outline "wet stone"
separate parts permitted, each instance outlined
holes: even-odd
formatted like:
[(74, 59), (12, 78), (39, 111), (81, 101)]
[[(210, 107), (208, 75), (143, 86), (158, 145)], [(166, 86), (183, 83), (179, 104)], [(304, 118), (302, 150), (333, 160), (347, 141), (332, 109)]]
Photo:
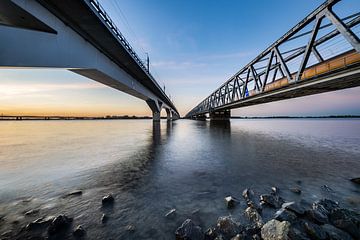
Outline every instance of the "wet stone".
[(328, 216), (317, 210), (311, 209), (305, 212), (305, 214), (309, 220), (310, 220), (315, 223), (320, 224), (324, 224), (328, 222)]
[(281, 209), (279, 210), (275, 213), (274, 218), (279, 221), (287, 221), (291, 223), (295, 222), (297, 219), (297, 218), (296, 214), (288, 210), (284, 209)]
[(356, 178), (352, 178), (350, 181), (357, 184), (360, 184), (360, 177)]
[(290, 227), (290, 223), (286, 221), (281, 222), (274, 219), (273, 219), (269, 221), (262, 227), (261, 232), (261, 237), (265, 240), (275, 240), (273, 239), (280, 240), (287, 240), (289, 239), (288, 235)]
[(308, 222), (304, 222), (303, 226), (307, 234), (311, 239), (322, 240), (326, 239), (327, 236), (325, 231), (319, 226), (315, 224)]
[(205, 233), (204, 236), (204, 240), (213, 240), (217, 237), (217, 233), (215, 228), (208, 228)]
[(51, 235), (56, 234), (61, 231), (69, 227), (72, 221), (72, 218), (70, 218), (64, 215), (60, 215), (53, 219), (53, 220), (50, 225), (48, 229), (48, 233)]
[(290, 191), (297, 194), (301, 194), (302, 191), (301, 190), (299, 187), (293, 187), (289, 189)]
[(225, 236), (223, 237), (230, 238), (234, 236), (238, 233), (240, 232), (240, 224), (235, 221), (231, 216), (222, 216), (224, 217), (219, 217), (217, 223), (217, 228), (218, 232)]
[(262, 194), (264, 195), (260, 195), (260, 202), (262, 205), (266, 205), (275, 208), (280, 208), (284, 202), (284, 201), (280, 196), (268, 194)]
[(165, 217), (173, 217), (176, 213), (176, 209), (175, 208), (170, 210), (165, 214)]
[(339, 205), (337, 202), (327, 199), (323, 199), (318, 201), (317, 201), (313, 203), (312, 208), (312, 209), (317, 210), (323, 214), (326, 215), (328, 215), (333, 211), (337, 209), (339, 209)]
[(73, 234), (76, 238), (80, 238), (84, 236), (86, 232), (80, 224), (73, 232)]
[(247, 201), (252, 201), (254, 197), (254, 192), (250, 189), (246, 188), (246, 190), (245, 188), (242, 194), (243, 198)]
[(333, 240), (352, 240), (352, 237), (347, 233), (329, 224), (326, 224), (322, 226), (323, 230), (326, 232), (327, 236), (328, 239)]
[(225, 202), (225, 203), (227, 207), (227, 208), (231, 209), (229, 208), (234, 208), (235, 206), (235, 205), (240, 201), (235, 198), (231, 196), (228, 196), (224, 198)]
[(75, 190), (65, 195), (64, 197), (79, 196), (83, 195), (82, 194), (82, 191), (80, 190)]
[(136, 227), (134, 225), (130, 224), (126, 226), (126, 230), (130, 232), (134, 232), (136, 229)]
[(297, 203), (293, 202), (287, 202), (282, 205), (282, 208), (286, 209), (293, 212), (298, 215), (304, 215), (305, 211), (305, 209)]
[(259, 228), (260, 228), (264, 225), (263, 224), (262, 218), (256, 209), (252, 207), (247, 207), (245, 211), (245, 216), (253, 223)]
[(112, 205), (114, 202), (114, 197), (110, 194), (107, 195), (102, 198), (102, 205), (106, 206), (107, 205)]
[(32, 209), (34, 210), (30, 210), (24, 213), (25, 216), (29, 216), (38, 214), (39, 212), (39, 210), (37, 209)]
[(190, 219), (186, 219), (179, 228), (175, 231), (176, 240), (198, 240), (203, 239), (203, 235), (202, 231), (200, 227), (194, 224), (194, 222)]
[(279, 194), (280, 190), (278, 189), (280, 188), (274, 187), (271, 188), (273, 194)]
[(330, 222), (336, 227), (345, 231), (351, 235), (356, 239), (360, 239), (360, 214), (356, 213), (356, 212), (345, 209), (335, 209), (330, 215)]
[(101, 221), (103, 224), (107, 222), (108, 220), (108, 216), (106, 214), (102, 214)]

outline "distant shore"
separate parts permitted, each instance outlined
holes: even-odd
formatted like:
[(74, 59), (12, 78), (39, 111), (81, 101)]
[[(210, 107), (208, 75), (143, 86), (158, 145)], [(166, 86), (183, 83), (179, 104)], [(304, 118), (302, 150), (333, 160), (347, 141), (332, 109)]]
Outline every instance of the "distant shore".
[[(83, 116), (77, 117), (79, 116), (39, 116), (17, 115), (19, 116), (13, 115), (0, 115), (0, 121), (10, 121), (33, 120), (128, 120), (132, 120), (153, 119), (149, 116), (130, 116), (126, 115), (120, 116), (105, 116), (101, 117)], [(231, 119), (349, 119), (360, 118), (360, 115), (329, 115), (327, 116), (267, 116), (261, 117), (247, 116), (243, 117), (239, 116), (232, 116)], [(166, 119), (166, 117), (161, 117), (162, 119)]]

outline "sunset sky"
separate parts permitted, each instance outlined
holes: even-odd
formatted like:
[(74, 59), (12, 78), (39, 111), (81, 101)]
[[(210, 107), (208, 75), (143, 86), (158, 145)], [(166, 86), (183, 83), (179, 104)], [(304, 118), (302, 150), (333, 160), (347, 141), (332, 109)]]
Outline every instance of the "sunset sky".
[[(160, 85), (166, 85), (166, 91), (170, 95), (182, 116), (272, 43), (324, 1), (320, 0), (308, 0), (300, 1), (278, 0), (270, 1), (260, 0), (244, 1), (230, 0), (226, 1), (206, 0), (191, 1), (175, 0), (170, 1), (164, 0), (101, 0), (102, 4), (116, 24), (135, 49), (141, 58), (145, 58), (145, 52), (149, 53), (151, 64), (151, 72)], [(151, 111), (143, 101), (63, 69), (0, 69), (0, 114), (23, 115), (75, 115), (80, 116), (89, 115), (93, 116), (114, 115), (151, 115)], [(301, 115), (360, 114), (360, 87), (345, 90), (233, 110), (231, 115), (246, 116)], [(360, 9), (360, 0), (344, 0), (345, 9)]]

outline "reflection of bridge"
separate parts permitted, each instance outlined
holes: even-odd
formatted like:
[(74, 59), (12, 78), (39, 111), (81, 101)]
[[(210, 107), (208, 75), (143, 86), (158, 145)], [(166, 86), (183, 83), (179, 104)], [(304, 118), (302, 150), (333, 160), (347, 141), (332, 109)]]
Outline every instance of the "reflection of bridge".
[(0, 66), (4, 68), (8, 67), (27, 68), (63, 68), (92, 79), (146, 101), (153, 113), (153, 120), (160, 120), (161, 109), (165, 108), (168, 118), (179, 119), (179, 113), (169, 98), (151, 75), (148, 68), (143, 63), (103, 9), (96, 0), (59, 1), (55, 0), (0, 0), (0, 24), (7, 27), (1, 27), (0, 34)]
[(334, 12), (333, 7), (340, 5), (339, 0), (328, 0), (314, 11), (239, 71), (187, 114), (186, 118), (204, 119), (208, 113), (211, 119), (228, 119), (230, 115), (230, 109), (313, 94), (358, 86), (360, 85), (360, 42), (357, 34), (360, 28), (360, 12), (341, 18)]

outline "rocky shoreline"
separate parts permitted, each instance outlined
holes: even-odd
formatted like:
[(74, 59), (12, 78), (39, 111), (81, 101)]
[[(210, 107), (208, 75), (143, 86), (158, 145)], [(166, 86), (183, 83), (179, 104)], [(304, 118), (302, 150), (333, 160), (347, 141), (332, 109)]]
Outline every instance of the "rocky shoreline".
[[(271, 240), (299, 240), (303, 239), (326, 240), (360, 240), (360, 214), (349, 209), (342, 208), (338, 202), (330, 199), (319, 199), (311, 203), (302, 200), (298, 202), (288, 201), (281, 196), (281, 190), (276, 187), (272, 187), (267, 194), (256, 195), (252, 189), (246, 189), (241, 193), (242, 197), (226, 196), (224, 200), (224, 208), (231, 210), (242, 207), (244, 202), (246, 207), (243, 211), (242, 216), (232, 215), (220, 216), (215, 224), (207, 228), (203, 228), (197, 224), (196, 220), (186, 219), (174, 232), (174, 239), (179, 240), (254, 240), (258, 239)], [(64, 214), (41, 217), (27, 223), (14, 222), (10, 223), (19, 225), (19, 232), (9, 231), (0, 234), (0, 240), (25, 239), (33, 240), (52, 239), (84, 239), (88, 238), (86, 230), (82, 225), (75, 224), (72, 217)], [(112, 208), (117, 200), (110, 193), (101, 198), (102, 209)], [(177, 211), (174, 207), (165, 213), (164, 217), (171, 221), (177, 215)], [(80, 190), (76, 190), (64, 195), (62, 198), (77, 197), (84, 193)], [(105, 224), (112, 219), (104, 212), (99, 219), (99, 224)], [(124, 230), (131, 234), (137, 231), (136, 224), (129, 224)], [(38, 210), (34, 209), (24, 212), (24, 216), (38, 216)], [(295, 194), (302, 194), (301, 188), (297, 187), (289, 190)], [(0, 227), (7, 217), (0, 214)], [(360, 183), (360, 178), (350, 180), (356, 184)]]
[[(175, 231), (176, 240), (255, 240), (259, 239), (270, 240), (304, 240), (308, 239), (319, 240), (356, 240), (360, 239), (360, 214), (350, 210), (342, 208), (337, 202), (329, 199), (322, 199), (314, 202), (309, 206), (305, 207), (301, 204), (296, 202), (286, 202), (280, 195), (279, 188), (273, 187), (270, 194), (264, 194), (257, 197), (251, 189), (244, 189), (242, 195), (248, 207), (244, 210), (244, 215), (249, 222), (243, 223), (237, 221), (236, 217), (231, 215), (219, 217), (216, 224), (204, 231), (190, 219), (186, 219), (180, 227)], [(268, 207), (276, 211), (272, 218), (265, 222), (262, 217), (262, 211)], [(240, 200), (231, 196), (226, 196), (225, 201), (227, 208), (234, 208)], [(302, 191), (293, 191), (299, 195)]]

